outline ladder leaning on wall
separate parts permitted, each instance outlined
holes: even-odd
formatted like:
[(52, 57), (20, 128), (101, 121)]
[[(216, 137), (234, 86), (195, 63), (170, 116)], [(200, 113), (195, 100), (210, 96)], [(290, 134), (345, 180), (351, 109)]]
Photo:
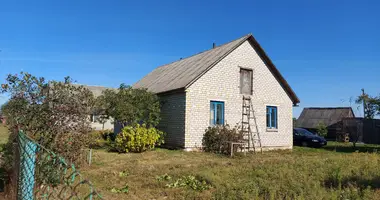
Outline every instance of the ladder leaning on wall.
[(263, 153), (261, 140), (256, 118), (255, 111), (253, 107), (251, 97), (249, 97), (243, 96), (242, 111), (242, 125), (241, 129), (244, 137), (248, 142), (248, 152), (252, 147), (255, 153), (256, 153), (256, 148), (257, 143), (260, 150), (262, 154), (262, 151)]

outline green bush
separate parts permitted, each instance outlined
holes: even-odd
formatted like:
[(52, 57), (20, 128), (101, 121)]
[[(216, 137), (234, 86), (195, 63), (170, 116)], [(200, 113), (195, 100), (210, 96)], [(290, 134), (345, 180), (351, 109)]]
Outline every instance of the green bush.
[(316, 128), (317, 129), (317, 133), (319, 136), (326, 137), (328, 133), (328, 131), (327, 127), (323, 122), (319, 122)]
[(83, 149), (88, 147), (89, 145), (89, 134), (87, 134), (65, 133), (67, 134), (60, 134), (56, 136), (54, 146), (53, 145), (52, 151), (61, 156), (66, 160), (69, 164), (74, 163), (79, 166), (83, 160)]
[(239, 132), (237, 127), (233, 128), (230, 128), (229, 125), (221, 126), (208, 127), (208, 130), (207, 128), (203, 137), (202, 144), (206, 152), (220, 153), (225, 154), (229, 154), (230, 152), (230, 148), (228, 142), (234, 141), (235, 142), (242, 141), (243, 139), (243, 135), (240, 131)]
[(109, 143), (108, 140), (112, 140), (111, 141), (115, 140), (114, 132), (111, 130), (102, 130), (100, 131), (92, 131), (89, 135), (89, 146), (90, 148), (99, 149), (107, 147), (108, 143)]
[(127, 183), (124, 187), (120, 188), (112, 188), (111, 191), (113, 193), (128, 193), (129, 191), (129, 186)]
[(142, 152), (147, 150), (152, 149), (156, 146), (164, 143), (163, 136), (164, 138), (164, 132), (160, 131), (155, 128), (148, 128), (144, 125), (140, 126), (139, 124), (135, 126), (125, 126), (122, 130), (117, 136), (114, 143), (113, 148), (118, 152), (124, 153), (125, 152)]
[(211, 184), (204, 180), (200, 177), (196, 177), (191, 175), (187, 176), (183, 176), (175, 181), (171, 183), (166, 184), (166, 187), (171, 188), (179, 188), (183, 187), (191, 189), (198, 191), (203, 191), (212, 188)]

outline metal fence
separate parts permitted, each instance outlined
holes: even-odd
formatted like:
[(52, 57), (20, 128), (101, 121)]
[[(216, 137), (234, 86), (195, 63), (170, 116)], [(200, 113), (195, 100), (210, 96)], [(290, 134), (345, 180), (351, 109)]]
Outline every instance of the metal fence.
[(380, 120), (378, 119), (373, 119), (353, 118), (345, 118), (347, 119), (343, 119), (343, 132), (349, 134), (350, 140), (355, 140), (359, 142), (363, 142), (369, 144), (380, 144)]
[(102, 199), (101, 195), (95, 190), (94, 186), (79, 173), (74, 164), (68, 164), (65, 159), (40, 145), (22, 132), (18, 133), (16, 160), (18, 161), (16, 165), (18, 169), (17, 186), (17, 200), (25, 200), (42, 199), (46, 200), (51, 199), (87, 199), (91, 200), (98, 199)]

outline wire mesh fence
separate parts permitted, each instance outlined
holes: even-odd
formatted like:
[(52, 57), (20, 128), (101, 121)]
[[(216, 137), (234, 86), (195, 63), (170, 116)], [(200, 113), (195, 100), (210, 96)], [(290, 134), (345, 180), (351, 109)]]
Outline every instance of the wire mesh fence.
[(21, 200), (40, 199), (66, 199), (90, 199), (88, 200), (102, 199), (101, 195), (97, 192), (91, 182), (85, 179), (84, 178), (77, 169), (74, 164), (69, 164), (64, 158), (45, 148), (26, 135), (22, 132), (18, 132), (18, 156), (17, 154), (18, 162), (17, 195), (17, 199)]

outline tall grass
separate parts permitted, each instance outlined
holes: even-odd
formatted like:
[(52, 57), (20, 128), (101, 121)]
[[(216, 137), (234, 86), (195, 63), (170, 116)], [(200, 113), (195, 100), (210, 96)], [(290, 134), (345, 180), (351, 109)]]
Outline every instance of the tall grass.
[(228, 178), (232, 184), (221, 184), (216, 192), (217, 199), (233, 199), (236, 197), (242, 197), (242, 199), (250, 199), (251, 195), (257, 199), (371, 199), (375, 192), (379, 187), (379, 156), (367, 154), (356, 154), (352, 155), (335, 155), (331, 156), (299, 155), (295, 158), (294, 155), (283, 155), (283, 159), (275, 159), (260, 163), (251, 167), (244, 165), (247, 168), (240, 167), (237, 172)]
[[(160, 149), (140, 154), (118, 154), (101, 151), (96, 151), (93, 165), (85, 171), (106, 199), (230, 199), (306, 199), (310, 200), (331, 199), (380, 199), (380, 154), (372, 153), (339, 153), (322, 149), (296, 148), (294, 151), (267, 152), (263, 154), (250, 154), (246, 157), (229, 158), (215, 154), (174, 151)], [(174, 180), (186, 176), (194, 176), (204, 180), (213, 187), (204, 191), (197, 191), (187, 188), (167, 188), (165, 183), (157, 181), (156, 177), (167, 173)], [(129, 193), (110, 193), (111, 188), (123, 187), (126, 183), (129, 187)], [(122, 171), (128, 171), (128, 177), (121, 177), (117, 175)]]
[(0, 122), (0, 144), (4, 144), (7, 143), (9, 135), (8, 130), (8, 129), (5, 125)]

